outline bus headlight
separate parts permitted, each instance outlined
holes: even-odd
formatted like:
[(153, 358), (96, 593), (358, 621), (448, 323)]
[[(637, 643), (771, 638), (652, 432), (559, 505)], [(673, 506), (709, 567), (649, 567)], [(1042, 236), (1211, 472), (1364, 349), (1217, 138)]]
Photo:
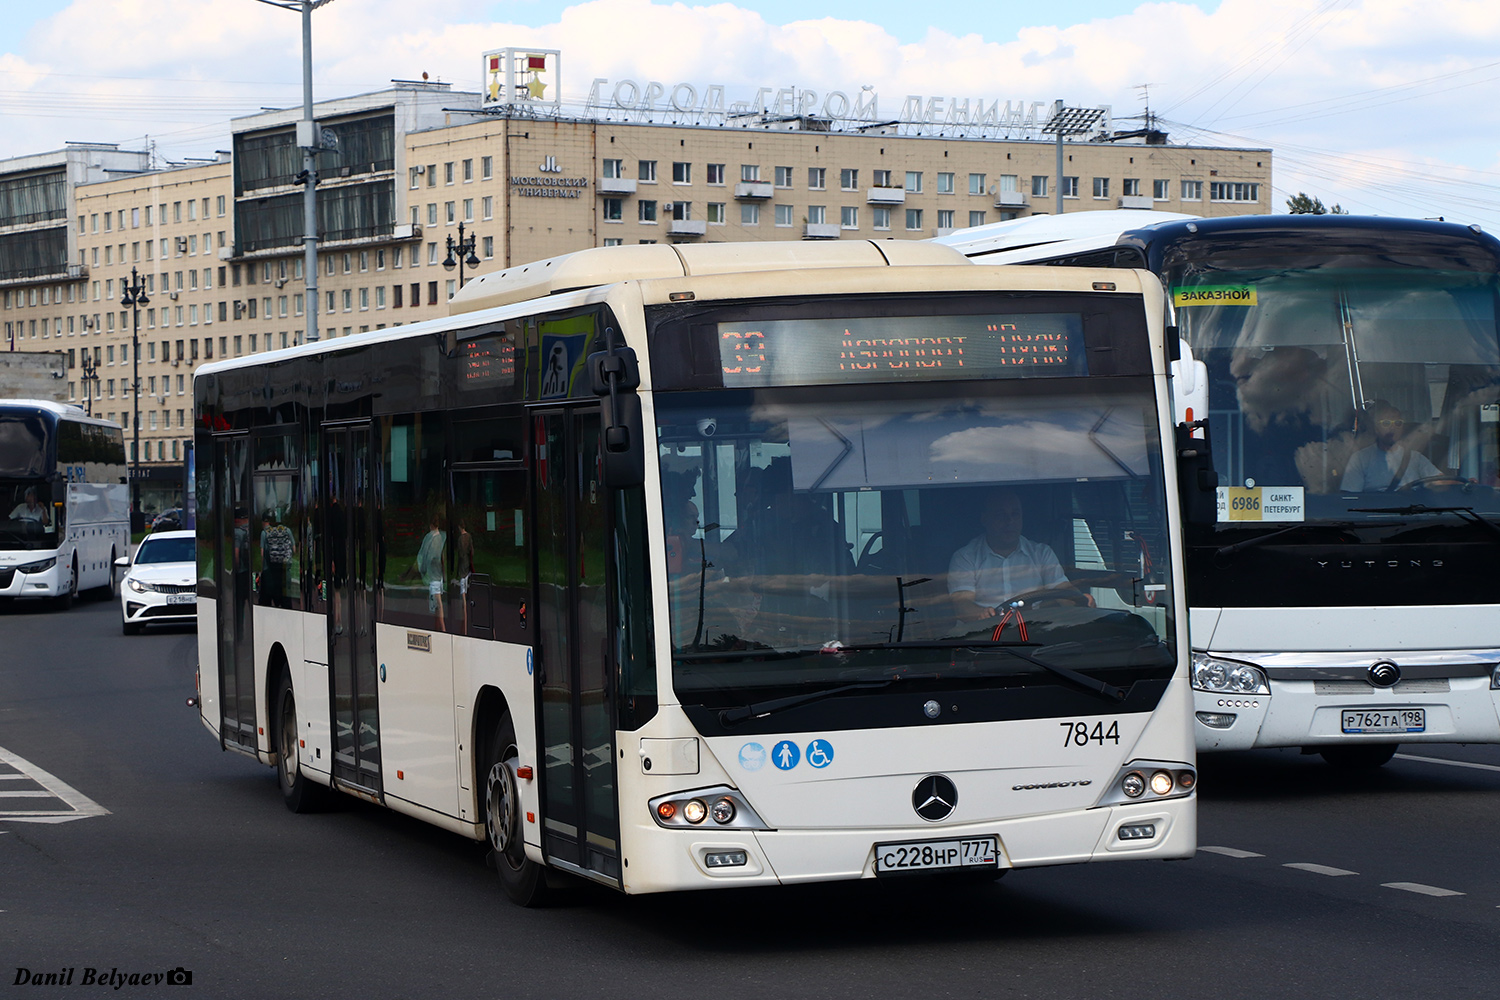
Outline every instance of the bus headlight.
[(1251, 664), (1219, 658), (1195, 651), (1192, 655), (1192, 687), (1198, 690), (1220, 693), (1243, 694), (1270, 694), (1268, 682), (1263, 670)]
[(15, 569), (22, 574), (32, 574), (44, 572), (53, 568), (56, 564), (56, 557), (18, 566)]
[(1134, 804), (1190, 796), (1196, 786), (1196, 773), (1192, 766), (1178, 762), (1136, 760), (1124, 765), (1116, 778), (1101, 795), (1095, 806)]
[(648, 801), (652, 816), (658, 826), (670, 829), (702, 828), (706, 819), (711, 818), (717, 827), (726, 829), (749, 830), (765, 830), (769, 828), (751, 807), (740, 792), (727, 786), (717, 786), (709, 788), (689, 790), (656, 797)]

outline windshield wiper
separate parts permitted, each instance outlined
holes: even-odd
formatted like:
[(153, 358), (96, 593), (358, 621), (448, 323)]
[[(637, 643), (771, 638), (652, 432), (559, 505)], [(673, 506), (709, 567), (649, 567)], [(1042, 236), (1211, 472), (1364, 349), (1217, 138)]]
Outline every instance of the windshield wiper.
[[(948, 649), (959, 648), (994, 649), (1008, 653), (1109, 700), (1118, 702), (1126, 699), (1127, 693), (1124, 689), (1065, 667), (1044, 661), (1021, 651), (1022, 647), (1041, 647), (1042, 643), (956, 639), (952, 640), (930, 640), (906, 642), (862, 644), (843, 646), (842, 651), (854, 651), (884, 649)], [(1054, 651), (1082, 647), (1078, 642), (1055, 644), (1049, 648)]]
[(719, 714), (721, 724), (728, 726), (754, 718), (762, 718), (778, 712), (855, 690), (872, 690), (887, 687), (899, 681), (940, 679), (938, 674), (902, 675), (841, 685), (817, 691), (722, 710)]
[(1500, 535), (1500, 525), (1475, 511), (1472, 507), (1460, 506), (1446, 506), (1434, 507), (1423, 504), (1414, 504), (1403, 507), (1373, 508), (1351, 508), (1352, 511), (1410, 516), (1430, 514), (1453, 513), (1469, 523), (1478, 525), (1497, 535)]
[[(1215, 556), (1227, 556), (1260, 545), (1291, 533), (1313, 528), (1366, 528), (1399, 526), (1393, 523), (1341, 520), (1339, 521), (1310, 521), (1298, 522), (1287, 527), (1232, 544), (1222, 546), (1215, 551)], [(1369, 512), (1395, 513), (1391, 510)], [(1368, 512), (1362, 509), (1353, 509), (1361, 512)]]

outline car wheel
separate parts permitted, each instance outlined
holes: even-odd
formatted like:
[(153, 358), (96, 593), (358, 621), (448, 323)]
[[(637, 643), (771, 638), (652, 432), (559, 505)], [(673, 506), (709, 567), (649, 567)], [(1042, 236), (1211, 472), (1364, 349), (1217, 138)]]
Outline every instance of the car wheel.
[(488, 744), (481, 772), (483, 776), (485, 825), (493, 862), (505, 891), (512, 901), (524, 907), (541, 906), (548, 900), (548, 886), (544, 867), (527, 858), (522, 841), (521, 808), (516, 773), (518, 754), (513, 724), (508, 713), (500, 719)]
[(118, 599), (120, 592), (120, 575), (119, 568), (114, 562), (118, 558), (116, 550), (112, 548), (110, 555), (108, 581), (106, 585), (107, 596), (111, 599)]
[(280, 788), (287, 808), (294, 813), (315, 812), (327, 802), (328, 789), (312, 782), (300, 772), (299, 749), (299, 732), (294, 693), (290, 677), (283, 673), (276, 699), (276, 713), (273, 724), (277, 740), (278, 755), (276, 769)]

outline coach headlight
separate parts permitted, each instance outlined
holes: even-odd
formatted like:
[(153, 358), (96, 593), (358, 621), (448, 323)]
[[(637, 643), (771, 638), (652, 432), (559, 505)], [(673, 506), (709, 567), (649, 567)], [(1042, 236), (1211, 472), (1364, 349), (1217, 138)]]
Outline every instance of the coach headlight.
[(17, 571), (24, 574), (32, 574), (44, 572), (52, 568), (56, 565), (56, 557), (16, 566)]
[(1269, 694), (1268, 682), (1264, 673), (1259, 667), (1246, 663), (1223, 659), (1195, 651), (1192, 655), (1192, 686), (1198, 690), (1220, 693), (1245, 694)]

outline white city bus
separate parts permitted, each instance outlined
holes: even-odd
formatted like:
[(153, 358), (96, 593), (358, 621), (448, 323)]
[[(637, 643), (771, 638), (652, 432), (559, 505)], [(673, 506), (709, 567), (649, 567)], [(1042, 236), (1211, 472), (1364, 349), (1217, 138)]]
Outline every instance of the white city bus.
[(1194, 662), (1197, 747), (1201, 750), (1299, 746), (1342, 766), (1380, 766), (1402, 742), (1500, 742), (1500, 579), (1494, 570), (1500, 533), (1500, 345), (1497, 341), (1500, 243), (1477, 228), (1432, 221), (1304, 215), (1156, 221), (1156, 213), (1102, 212), (974, 228), (941, 239), (981, 262), (1147, 267), (1164, 280), (1177, 352), (1172, 379), (1182, 439), (1186, 561)]
[[(995, 877), (1014, 867), (1114, 859), (1190, 857), (1195, 848), (1195, 768), (1175, 500), (1159, 286), (1149, 273), (975, 268), (954, 251), (915, 243), (609, 247), (486, 274), (459, 294), (454, 317), (202, 366), (196, 375), (201, 717), (223, 745), (275, 766), (288, 807), (308, 810), (332, 787), (489, 844), (507, 892), (526, 905), (541, 899), (551, 873), (571, 873), (630, 893), (929, 873)], [(990, 537), (990, 506), (1005, 509), (994, 567), (958, 586), (954, 554)]]
[(0, 399), (0, 598), (52, 599), (57, 607), (67, 608), (82, 588), (116, 588), (115, 558), (127, 554), (129, 546), (129, 507), (126, 460), (120, 425), (88, 416), (79, 407), (38, 400)]

